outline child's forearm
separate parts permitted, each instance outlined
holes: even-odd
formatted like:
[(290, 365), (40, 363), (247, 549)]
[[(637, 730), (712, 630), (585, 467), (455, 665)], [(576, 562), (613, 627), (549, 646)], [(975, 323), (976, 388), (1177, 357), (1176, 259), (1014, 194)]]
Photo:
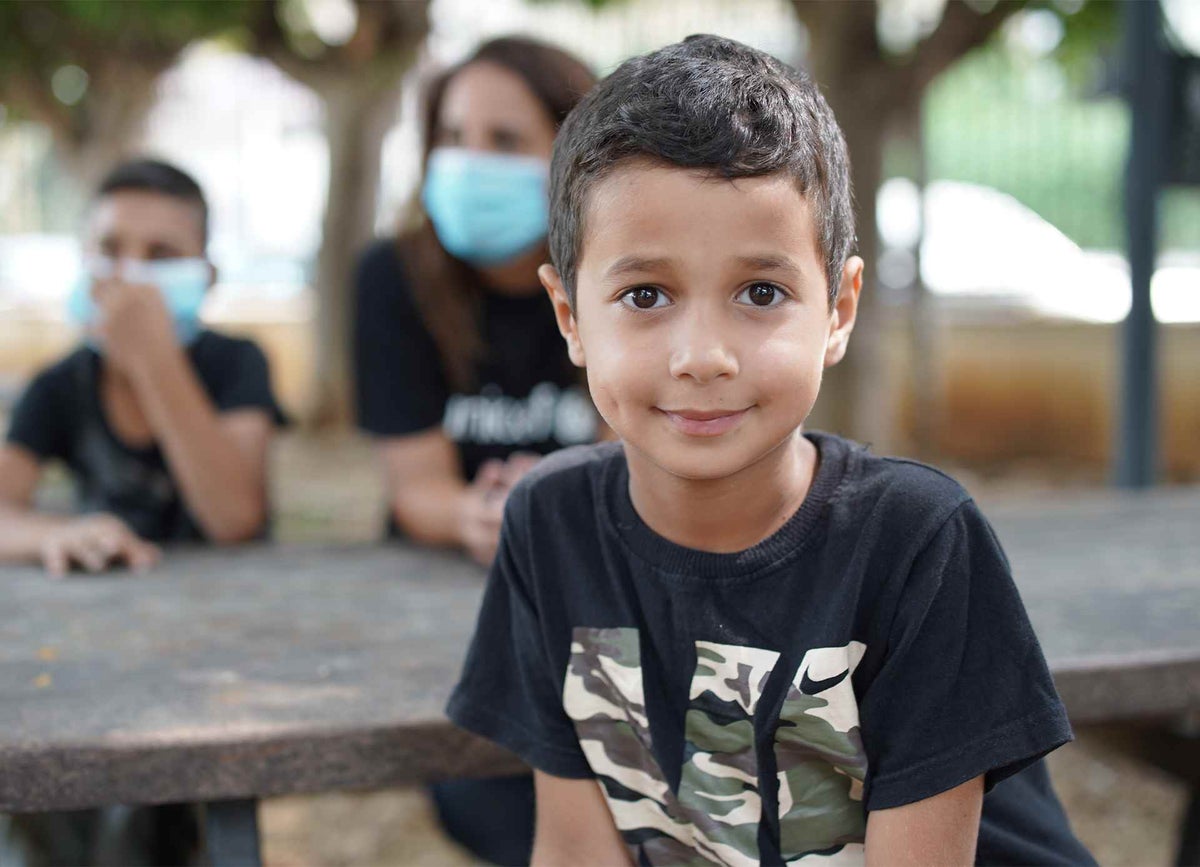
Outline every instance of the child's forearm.
[(239, 446), (222, 426), (220, 416), (181, 351), (135, 368), (130, 375), (144, 412), (160, 443), (173, 476), (190, 511), (209, 538), (216, 542), (244, 541), (257, 535), (266, 519), (265, 472)]
[(71, 521), (71, 517), (40, 513), (29, 508), (0, 501), (0, 561), (12, 563), (40, 562), (46, 539)]

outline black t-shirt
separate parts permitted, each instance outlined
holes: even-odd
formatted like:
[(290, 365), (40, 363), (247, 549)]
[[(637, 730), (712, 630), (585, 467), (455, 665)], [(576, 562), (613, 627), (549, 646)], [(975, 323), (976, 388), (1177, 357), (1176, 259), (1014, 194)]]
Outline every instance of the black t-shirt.
[(592, 442), (597, 435), (596, 415), (556, 326), (552, 305), (543, 291), (517, 297), (485, 293), (479, 326), (486, 353), (475, 371), (478, 388), (468, 393), (451, 392), (437, 349), (412, 296), (409, 280), (393, 241), (378, 241), (365, 252), (358, 266), (355, 344), (358, 424), (363, 430), (380, 437), (400, 436), (426, 430), (440, 424), (459, 450), (465, 479), (473, 478), (481, 464), (489, 458), (504, 459), (517, 450), (546, 454), (564, 446)]
[[(205, 542), (205, 536), (186, 508), (159, 446), (133, 447), (117, 437), (107, 421), (100, 399), (99, 380), (101, 357), (93, 348), (82, 346), (35, 377), (13, 410), (7, 441), (25, 448), (40, 460), (59, 459), (67, 464), (75, 482), (76, 508), (80, 513), (107, 512), (118, 516), (143, 538), (161, 542)], [(203, 330), (186, 350), (203, 387), (219, 411), (258, 407), (268, 412), (277, 425), (286, 422), (271, 389), (267, 359), (254, 342)]]
[(1071, 738), (1070, 728), (999, 545), (973, 501), (952, 479), (917, 463), (877, 457), (834, 435), (810, 434), (821, 458), (806, 501), (781, 529), (747, 551), (726, 554), (697, 551), (654, 534), (633, 509), (622, 445), (604, 444), (568, 450), (544, 461), (513, 491), (471, 649), (447, 711), (453, 721), (514, 751), (532, 766), (559, 777), (600, 779), (610, 808), (636, 864), (694, 863), (697, 856), (721, 864), (783, 863), (821, 852), (860, 860), (867, 812), (925, 799), (984, 773), (986, 790), (977, 859), (981, 863), (1093, 863), (1074, 838), (1039, 758)]

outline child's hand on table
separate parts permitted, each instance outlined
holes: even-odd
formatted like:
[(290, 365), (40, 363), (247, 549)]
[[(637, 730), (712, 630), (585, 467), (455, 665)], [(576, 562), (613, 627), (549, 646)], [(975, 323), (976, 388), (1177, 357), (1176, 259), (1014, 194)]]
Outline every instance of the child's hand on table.
[(46, 538), (41, 551), (42, 564), (50, 575), (57, 578), (64, 577), (74, 563), (93, 573), (99, 572), (118, 562), (138, 571), (147, 570), (159, 561), (161, 553), (157, 546), (140, 538), (125, 523), (115, 516), (104, 513), (80, 517), (55, 530)]

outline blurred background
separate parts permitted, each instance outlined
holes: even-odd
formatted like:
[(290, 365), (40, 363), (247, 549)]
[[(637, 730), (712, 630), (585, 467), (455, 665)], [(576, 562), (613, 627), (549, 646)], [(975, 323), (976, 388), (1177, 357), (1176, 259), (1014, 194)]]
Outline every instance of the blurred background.
[[(65, 297), (79, 268), (78, 231), (89, 190), (120, 156), (147, 152), (192, 172), (209, 197), (214, 231), (210, 253), (221, 274), (203, 315), (215, 328), (254, 337), (269, 355), (277, 394), (299, 424), (283, 435), (272, 460), (277, 536), (285, 540), (365, 541), (377, 538), (385, 499), (369, 445), (352, 424), (349, 342), (354, 260), (373, 237), (396, 233), (419, 182), (419, 84), (493, 35), (534, 35), (580, 55), (601, 76), (625, 58), (700, 31), (734, 37), (810, 70), (825, 89), (850, 143), (858, 207), (860, 251), (868, 263), (869, 305), (846, 363), (832, 373), (813, 423), (872, 443), (877, 451), (917, 456), (950, 468), (983, 501), (1040, 490), (1106, 485), (1117, 457), (1123, 324), (1132, 303), (1124, 194), (1134, 112), (1122, 89), (1123, 5), (1095, 0), (1032, 2), (701, 0), (406, 0), (400, 3), (341, 0), (165, 0), (131, 3), (0, 3), (0, 423), (32, 374), (62, 354), (77, 338), (65, 316)], [(1158, 473), (1169, 484), (1200, 481), (1200, 188), (1180, 184), (1162, 189), (1150, 299), (1158, 327)], [(385, 793), (268, 801), (264, 815), (269, 863), (467, 863), (432, 827), (422, 795)], [(1079, 834), (1104, 863), (1168, 863), (1184, 796), (1180, 785), (1108, 753), (1085, 740), (1054, 755), (1052, 768)], [(1164, 39), (1180, 59), (1200, 51), (1200, 2), (1164, 0)], [(1200, 116), (1200, 77), (1174, 110)]]

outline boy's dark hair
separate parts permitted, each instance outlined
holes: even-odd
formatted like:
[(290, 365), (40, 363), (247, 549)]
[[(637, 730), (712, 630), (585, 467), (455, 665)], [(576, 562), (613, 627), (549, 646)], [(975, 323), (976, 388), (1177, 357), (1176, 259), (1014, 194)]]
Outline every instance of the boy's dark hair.
[(828, 279), (830, 304), (836, 300), (842, 268), (855, 243), (849, 162), (845, 141), (830, 108), (811, 78), (763, 52), (723, 37), (696, 34), (680, 42), (626, 61), (587, 95), (566, 119), (556, 140), (551, 167), (549, 248), (552, 258), (574, 306), (578, 263), (581, 254), (587, 196), (592, 187), (624, 161), (641, 157), (679, 167), (702, 169), (729, 180), (787, 172), (810, 204)]
[(98, 199), (117, 192), (132, 190), (154, 192), (180, 200), (193, 206), (198, 210), (203, 244), (207, 244), (208, 228), (208, 207), (200, 186), (189, 174), (170, 164), (155, 159), (141, 158), (119, 164), (101, 181), (92, 199)]

